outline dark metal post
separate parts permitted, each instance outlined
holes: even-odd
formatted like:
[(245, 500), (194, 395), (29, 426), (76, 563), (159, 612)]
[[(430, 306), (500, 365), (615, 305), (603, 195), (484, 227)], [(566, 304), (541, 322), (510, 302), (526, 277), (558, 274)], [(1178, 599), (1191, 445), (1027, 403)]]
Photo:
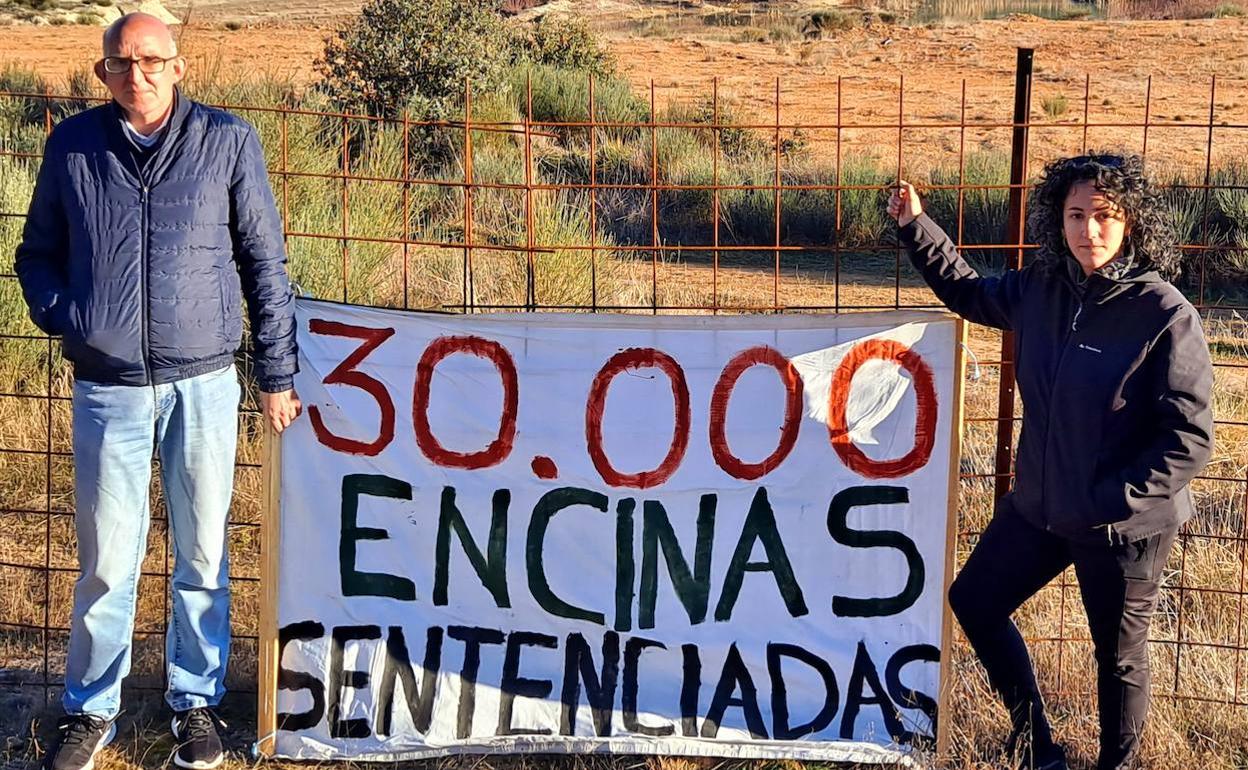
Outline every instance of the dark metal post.
[[(1025, 214), (1025, 185), (1027, 177), (1027, 163), (1034, 49), (1020, 48), (1017, 52), (1008, 216), (1005, 243), (1017, 244), (1013, 257), (1007, 267), (1020, 270), (1023, 265), (1023, 253)], [(1013, 443), (1014, 405), (1016, 385), (1014, 371), (1014, 334), (1006, 331), (1002, 337), (1000, 380), (999, 387), (997, 448), (995, 460), (995, 497), (999, 499), (1009, 490)]]

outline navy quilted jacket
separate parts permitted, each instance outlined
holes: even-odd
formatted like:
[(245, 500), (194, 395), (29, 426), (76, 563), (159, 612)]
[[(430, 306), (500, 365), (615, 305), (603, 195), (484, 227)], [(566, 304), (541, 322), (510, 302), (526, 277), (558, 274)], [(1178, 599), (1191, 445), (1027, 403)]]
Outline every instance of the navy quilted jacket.
[(63, 120), (49, 136), (15, 265), (33, 321), (47, 333), (62, 336), (64, 352), (79, 379), (107, 384), (142, 385), (165, 383), (220, 369), (231, 362), (242, 338), (241, 292), (247, 299), (255, 352), (256, 375), (261, 389), (270, 392), (288, 389), (297, 370), (292, 294), (286, 272), (282, 228), (268, 183), (261, 146), (251, 125), (228, 113), (179, 97), (159, 149), (141, 171), (122, 129), (120, 109), (112, 102)]

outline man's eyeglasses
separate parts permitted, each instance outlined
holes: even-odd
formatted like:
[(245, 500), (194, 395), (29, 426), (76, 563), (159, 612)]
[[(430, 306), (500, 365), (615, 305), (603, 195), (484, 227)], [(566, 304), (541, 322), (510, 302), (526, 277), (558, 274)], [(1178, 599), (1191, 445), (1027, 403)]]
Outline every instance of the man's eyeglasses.
[(168, 62), (177, 59), (177, 55), (167, 58), (151, 56), (134, 59), (126, 57), (111, 56), (103, 58), (103, 67), (106, 72), (112, 74), (125, 74), (129, 72), (132, 66), (137, 65), (140, 71), (146, 74), (155, 74), (163, 72)]

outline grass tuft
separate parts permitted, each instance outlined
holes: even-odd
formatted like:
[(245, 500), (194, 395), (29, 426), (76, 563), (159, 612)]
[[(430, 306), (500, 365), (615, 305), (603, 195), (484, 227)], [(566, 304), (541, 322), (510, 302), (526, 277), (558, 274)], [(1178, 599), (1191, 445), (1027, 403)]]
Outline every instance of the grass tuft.
[(1054, 119), (1066, 113), (1069, 107), (1069, 101), (1064, 94), (1057, 94), (1041, 98), (1041, 105), (1044, 112), (1049, 118)]

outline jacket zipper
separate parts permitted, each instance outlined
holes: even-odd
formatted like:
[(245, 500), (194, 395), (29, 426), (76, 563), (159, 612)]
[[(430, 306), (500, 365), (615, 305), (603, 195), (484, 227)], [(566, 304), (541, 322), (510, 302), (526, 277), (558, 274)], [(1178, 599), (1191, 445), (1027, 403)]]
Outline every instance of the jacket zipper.
[[(1066, 332), (1050, 386), (1050, 402), (1052, 402), (1052, 392), (1060, 378), (1061, 370), (1073, 335), (1078, 329), (1078, 321), (1084, 306), (1084, 301), (1081, 297), (1077, 303), (1075, 312), (1072, 317), (1070, 327)], [(1054, 410), (1051, 405), (1046, 420), (1046, 430), (1045, 457), (1041, 457), (1041, 481), (1040, 488), (1042, 497), (1047, 480), (1046, 458), (1051, 439)], [(1049, 530), (1049, 522), (1045, 504), (1041, 503), (1041, 511), (1044, 516), (1045, 528)]]
[(154, 385), (151, 375), (149, 357), (149, 328), (150, 300), (147, 287), (149, 264), (148, 246), (149, 198), (149, 188), (146, 182), (141, 182), (141, 227), (140, 231), (141, 247), (141, 268), (140, 272), (141, 302), (141, 354), (145, 379), (149, 384)]

